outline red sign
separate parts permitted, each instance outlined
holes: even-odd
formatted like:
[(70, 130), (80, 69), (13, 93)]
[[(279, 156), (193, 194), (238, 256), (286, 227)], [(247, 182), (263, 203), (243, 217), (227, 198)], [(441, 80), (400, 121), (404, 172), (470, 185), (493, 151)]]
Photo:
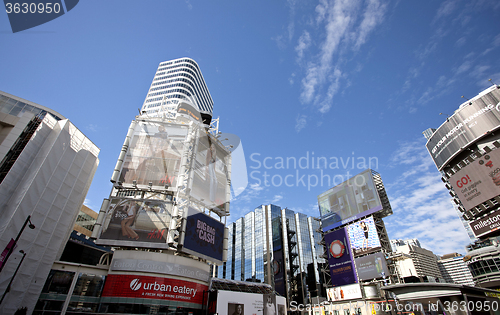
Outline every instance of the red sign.
[(2, 267), (7, 256), (9, 251), (15, 246), (15, 240), (13, 239), (11, 239), (9, 243), (8, 243), (6, 247), (3, 251), (0, 256), (0, 267)]
[(144, 298), (186, 302), (199, 304), (203, 303), (203, 292), (207, 290), (209, 286), (193, 282), (167, 278), (146, 276), (130, 275), (113, 275), (107, 276), (102, 295), (104, 297), (116, 297), (139, 298)]

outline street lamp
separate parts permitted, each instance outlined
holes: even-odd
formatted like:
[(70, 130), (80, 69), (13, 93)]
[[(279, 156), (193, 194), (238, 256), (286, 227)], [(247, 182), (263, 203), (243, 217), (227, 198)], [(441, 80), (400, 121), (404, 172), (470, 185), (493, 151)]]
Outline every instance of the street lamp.
[(14, 242), (7, 253), (3, 262), (0, 267), (0, 272), (2, 271), (8, 259), (12, 253), (19, 239), (29, 221), (29, 228), (31, 229), (35, 229), (35, 225), (30, 221), (31, 215), (28, 215), (28, 216), (25, 221)]
[(5, 297), (10, 290), (11, 289), (11, 285), (22, 263), (26, 255), (26, 253), (22, 250), (18, 251), (23, 254), (23, 255), (12, 277), (0, 301), (0, 305), (2, 303)]

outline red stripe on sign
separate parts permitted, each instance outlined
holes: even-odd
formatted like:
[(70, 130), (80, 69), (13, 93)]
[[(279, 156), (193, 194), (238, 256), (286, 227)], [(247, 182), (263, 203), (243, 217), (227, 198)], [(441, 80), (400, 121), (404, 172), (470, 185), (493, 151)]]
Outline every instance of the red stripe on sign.
[(159, 277), (131, 275), (108, 275), (106, 279), (105, 285), (102, 293), (102, 297), (115, 297), (138, 298), (146, 298), (176, 301), (181, 301), (199, 304), (203, 304), (203, 292), (207, 290), (209, 286), (188, 281)]

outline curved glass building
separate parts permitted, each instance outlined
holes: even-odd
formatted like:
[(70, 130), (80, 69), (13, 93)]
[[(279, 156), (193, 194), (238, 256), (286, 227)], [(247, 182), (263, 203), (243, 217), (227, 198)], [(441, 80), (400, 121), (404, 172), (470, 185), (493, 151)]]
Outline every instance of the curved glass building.
[(193, 60), (189, 58), (174, 59), (176, 60), (165, 61), (160, 63), (153, 80), (141, 110), (141, 114), (153, 117), (160, 116), (167, 111), (170, 105), (176, 105), (181, 101), (189, 103), (200, 112), (205, 123), (209, 124), (211, 120), (213, 108), (213, 101), (210, 94), (198, 64)]

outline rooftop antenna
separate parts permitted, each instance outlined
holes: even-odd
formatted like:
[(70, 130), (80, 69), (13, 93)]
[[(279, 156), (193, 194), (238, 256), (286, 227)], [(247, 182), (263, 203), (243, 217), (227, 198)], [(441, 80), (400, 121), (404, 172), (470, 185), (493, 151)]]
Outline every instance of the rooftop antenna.
[(494, 86), (496, 86), (496, 84), (492, 82), (492, 79), (491, 78), (487, 80)]

